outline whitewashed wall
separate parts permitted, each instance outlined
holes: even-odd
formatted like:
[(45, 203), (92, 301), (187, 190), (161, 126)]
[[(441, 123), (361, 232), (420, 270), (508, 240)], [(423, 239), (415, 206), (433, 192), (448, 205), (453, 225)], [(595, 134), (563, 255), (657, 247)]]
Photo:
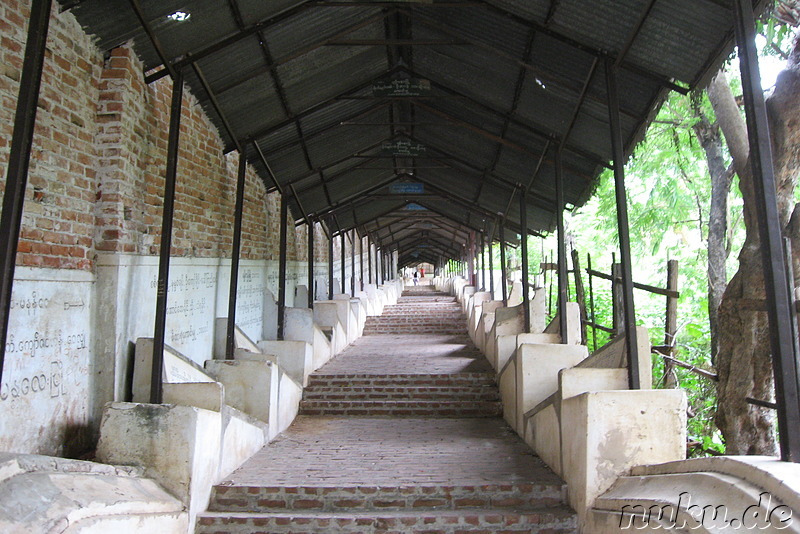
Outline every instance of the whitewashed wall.
[(16, 267), (2, 382), (0, 386), (0, 450), (50, 454), (61, 454), (71, 447), (78, 451), (90, 438), (91, 401), (93, 380), (92, 321), (94, 277), (88, 272)]
[[(137, 337), (152, 337), (154, 327), (158, 258), (150, 256), (99, 254), (96, 261), (96, 275), (89, 272), (18, 267), (16, 273), (3, 379), (0, 385), (0, 451), (61, 455), (70, 453), (66, 449), (80, 450), (92, 441), (104, 403), (129, 399), (134, 346)], [(230, 267), (230, 260), (198, 258), (173, 258), (171, 262), (165, 342), (201, 365), (213, 356), (214, 318), (227, 316)], [(278, 295), (278, 261), (241, 260), (237, 304), (237, 322), (253, 340), (274, 338), (277, 324), (275, 299)], [(296, 285), (307, 283), (307, 262), (289, 262), (287, 266), (287, 306), (293, 306)], [(315, 276), (325, 289), (327, 263), (316, 263)]]

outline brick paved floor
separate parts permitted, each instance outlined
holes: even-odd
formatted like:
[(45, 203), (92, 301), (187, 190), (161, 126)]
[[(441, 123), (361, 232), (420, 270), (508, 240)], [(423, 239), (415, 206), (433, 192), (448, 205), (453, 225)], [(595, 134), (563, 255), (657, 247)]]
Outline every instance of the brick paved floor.
[(426, 334), (373, 334), (359, 338), (338, 356), (319, 369), (320, 374), (352, 374), (356, 373), (377, 374), (418, 374), (476, 372), (492, 372), (491, 366), (485, 358), (466, 335)]
[(558, 483), (558, 479), (509, 428), (501, 419), (382, 418), (368, 417), (300, 416), (288, 430), (254, 456), (226, 480), (222, 485), (351, 486), (396, 486), (422, 484), (449, 485), (472, 485), (520, 483)]

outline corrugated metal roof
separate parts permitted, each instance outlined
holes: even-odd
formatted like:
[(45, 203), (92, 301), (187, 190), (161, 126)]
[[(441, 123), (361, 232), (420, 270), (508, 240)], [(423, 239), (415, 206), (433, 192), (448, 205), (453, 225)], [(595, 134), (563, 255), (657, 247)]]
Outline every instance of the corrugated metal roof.
[[(716, 0), (657, 0), (641, 25), (637, 26), (651, 0), (466, 0), (462, 6), (413, 1), (241, 0), (139, 0), (147, 21), (174, 68), (184, 68), (188, 85), (219, 129), (229, 149), (240, 143), (270, 189), (273, 181), (254, 146), (257, 142), (284, 191), (296, 190), (301, 202), (290, 199), (295, 216), (307, 215), (325, 220), (335, 214), (334, 228), (358, 227), (388, 244), (392, 234), (383, 227), (404, 219), (432, 225), (431, 239), (451, 236), (458, 250), (470, 230), (478, 230), (499, 213), (506, 217), (509, 233), (520, 230), (516, 186), (527, 187), (529, 229), (549, 232), (555, 222), (553, 148), (563, 142), (565, 198), (570, 205), (585, 202), (611, 156), (603, 58), (627, 52), (618, 70), (623, 137), (630, 154), (671, 83), (696, 84), (714, 69), (732, 34), (732, 13)], [(147, 69), (160, 68), (161, 58), (133, 13), (129, 0), (82, 0), (72, 12), (106, 50), (132, 39)], [(389, 181), (423, 182), (426, 194), (392, 193)], [(420, 91), (403, 97), (386, 93), (391, 83), (403, 83)], [(195, 61), (221, 108), (219, 113), (190, 65)], [(414, 146), (411, 153), (391, 155), (398, 142)], [(183, 23), (168, 17), (180, 9), (192, 15)], [(372, 93), (377, 81), (384, 92)], [(232, 128), (225, 131), (223, 115)]]

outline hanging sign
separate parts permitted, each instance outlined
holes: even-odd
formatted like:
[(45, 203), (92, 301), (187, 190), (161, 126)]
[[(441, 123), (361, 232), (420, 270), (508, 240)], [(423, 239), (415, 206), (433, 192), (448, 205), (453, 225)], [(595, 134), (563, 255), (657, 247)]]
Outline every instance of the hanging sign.
[(381, 155), (396, 157), (417, 157), (424, 156), (427, 150), (427, 147), (419, 143), (406, 140), (397, 140), (385, 142), (381, 145)]
[(426, 96), (431, 93), (431, 84), (429, 80), (412, 78), (406, 79), (399, 79), (377, 82), (373, 84), (372, 89), (373, 96), (378, 97), (413, 97)]
[(390, 184), (389, 189), (390, 194), (424, 194), (424, 184), (420, 183), (406, 182), (398, 182)]

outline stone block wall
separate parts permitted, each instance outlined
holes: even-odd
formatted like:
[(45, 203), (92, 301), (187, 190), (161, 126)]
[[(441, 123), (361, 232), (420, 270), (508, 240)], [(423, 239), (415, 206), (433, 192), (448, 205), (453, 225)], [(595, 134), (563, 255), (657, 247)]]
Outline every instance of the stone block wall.
[[(18, 255), (4, 374), (0, 383), (0, 451), (73, 456), (92, 447), (103, 403), (129, 399), (133, 344), (138, 336), (152, 336), (171, 90), (170, 79), (145, 85), (141, 64), (129, 43), (112, 50), (99, 50), (70, 13), (53, 4)], [(199, 363), (212, 356), (213, 319), (226, 315), (238, 153), (223, 155), (223, 141), (195, 97), (186, 90), (183, 102), (169, 293), (167, 342)], [(270, 308), (270, 295), (277, 296), (280, 196), (270, 192), (251, 168), (247, 171), (237, 314), (248, 334), (258, 339), (264, 332), (264, 315)], [(30, 0), (4, 0), (0, 5), (0, 172), (5, 178), (27, 30)], [(307, 283), (307, 227), (290, 222), (288, 236), (288, 305), (292, 305), (294, 285)], [(315, 225), (315, 279), (327, 283), (328, 246), (322, 226)]]

